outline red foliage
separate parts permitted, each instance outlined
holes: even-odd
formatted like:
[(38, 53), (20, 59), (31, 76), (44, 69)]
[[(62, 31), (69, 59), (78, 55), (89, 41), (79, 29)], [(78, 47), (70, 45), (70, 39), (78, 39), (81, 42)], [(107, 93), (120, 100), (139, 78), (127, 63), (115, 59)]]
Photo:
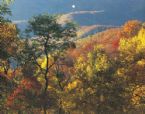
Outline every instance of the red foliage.
[(119, 45), (120, 39), (117, 39), (113, 41), (112, 44), (113, 48), (118, 49)]
[(32, 90), (32, 89), (38, 92), (41, 88), (41, 84), (39, 83), (35, 77), (26, 77), (28, 78), (24, 78), (21, 82), (21, 84), (24, 88), (24, 89), (28, 90)]
[(7, 99), (6, 106), (9, 107), (10, 107), (14, 109), (19, 108), (19, 106), (14, 106), (14, 100), (17, 99), (23, 99), (24, 98), (23, 91), (23, 87), (22, 86), (18, 86), (13, 92)]
[(17, 104), (14, 103), (16, 99), (17, 100), (25, 100), (26, 96), (25, 97), (25, 92), (30, 91), (34, 91), (36, 94), (36, 96), (39, 92), (41, 88), (41, 84), (39, 83), (35, 77), (30, 77), (28, 78), (29, 77), (25, 78), (21, 81), (20, 85), (16, 88), (10, 96), (8, 96), (6, 105), (9, 107), (14, 108), (12, 109), (20, 108), (21, 107), (20, 103), (17, 107)]

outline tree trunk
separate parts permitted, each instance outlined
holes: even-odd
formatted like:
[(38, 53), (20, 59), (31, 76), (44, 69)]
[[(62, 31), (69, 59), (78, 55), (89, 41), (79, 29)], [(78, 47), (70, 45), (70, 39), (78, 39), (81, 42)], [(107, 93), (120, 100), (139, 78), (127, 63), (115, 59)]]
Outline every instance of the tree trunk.
[[(45, 100), (48, 98), (45, 98), (47, 95), (48, 81), (50, 81), (48, 79), (49, 65), (49, 61), (47, 48), (48, 42), (48, 37), (44, 45), (44, 49), (45, 47), (44, 51), (46, 59), (46, 67), (44, 76), (45, 82), (44, 92), (44, 96)], [(47, 114), (47, 102), (44, 102), (44, 104), (43, 108), (44, 114)]]
[(58, 114), (65, 114), (65, 111), (60, 107), (58, 111)]
[(20, 110), (18, 110), (18, 114), (22, 114), (22, 111)]
[(47, 108), (44, 106), (43, 110), (44, 114), (47, 114)]

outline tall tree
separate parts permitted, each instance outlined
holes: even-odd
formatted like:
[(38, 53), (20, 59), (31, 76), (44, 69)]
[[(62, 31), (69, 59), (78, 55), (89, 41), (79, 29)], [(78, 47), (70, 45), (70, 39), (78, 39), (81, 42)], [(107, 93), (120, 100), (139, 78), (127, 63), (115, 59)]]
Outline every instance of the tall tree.
[[(73, 40), (76, 36), (76, 28), (74, 24), (72, 23), (67, 23), (63, 25), (59, 24), (58, 21), (58, 16), (54, 16), (45, 14), (41, 15), (39, 15), (34, 17), (29, 21), (29, 25), (27, 31), (39, 38), (34, 39), (37, 49), (35, 51), (33, 56), (36, 61), (35, 61), (40, 69), (41, 72), (44, 77), (45, 81), (43, 94), (45, 99), (47, 97), (47, 93), (49, 82), (50, 73), (50, 69), (55, 65), (58, 59), (61, 55), (60, 56), (60, 52), (62, 52), (71, 45), (71, 44)], [(40, 64), (38, 63), (37, 62), (38, 57), (39, 58), (41, 57), (45, 58), (45, 67), (42, 68)], [(46, 114), (46, 111), (48, 103), (47, 98), (45, 102), (43, 105), (44, 110), (44, 114)], [(51, 62), (51, 60), (50, 55), (54, 60), (54, 62)], [(34, 41), (32, 45), (33, 47), (34, 45)]]

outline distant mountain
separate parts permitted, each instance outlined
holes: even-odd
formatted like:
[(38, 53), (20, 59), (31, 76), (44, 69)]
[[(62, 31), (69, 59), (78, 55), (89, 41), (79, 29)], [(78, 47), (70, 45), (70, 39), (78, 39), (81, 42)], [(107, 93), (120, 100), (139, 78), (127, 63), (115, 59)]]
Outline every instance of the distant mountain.
[[(11, 6), (13, 16), (10, 18), (16, 22), (19, 22), (20, 27), (22, 28), (27, 24), (24, 24), (25, 20), (27, 20), (34, 15), (40, 14), (41, 13), (60, 14), (70, 14), (70, 12), (90, 11), (105, 11), (101, 13), (83, 13), (73, 14), (72, 12), (72, 19), (82, 26), (99, 25), (115, 25), (117, 26), (122, 24), (128, 20), (137, 19), (143, 21), (145, 21), (145, 0), (88, 0), (90, 1), (82, 0), (15, 0), (15, 1)], [(76, 7), (74, 8), (72, 8), (73, 3)], [(21, 21), (23, 24), (20, 24)]]

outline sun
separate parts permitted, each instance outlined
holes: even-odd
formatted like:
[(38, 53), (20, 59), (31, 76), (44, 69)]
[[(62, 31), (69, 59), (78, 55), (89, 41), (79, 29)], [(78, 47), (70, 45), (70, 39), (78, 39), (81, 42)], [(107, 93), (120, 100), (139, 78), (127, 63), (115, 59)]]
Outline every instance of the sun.
[(72, 8), (76, 8), (76, 7), (73, 3)]

